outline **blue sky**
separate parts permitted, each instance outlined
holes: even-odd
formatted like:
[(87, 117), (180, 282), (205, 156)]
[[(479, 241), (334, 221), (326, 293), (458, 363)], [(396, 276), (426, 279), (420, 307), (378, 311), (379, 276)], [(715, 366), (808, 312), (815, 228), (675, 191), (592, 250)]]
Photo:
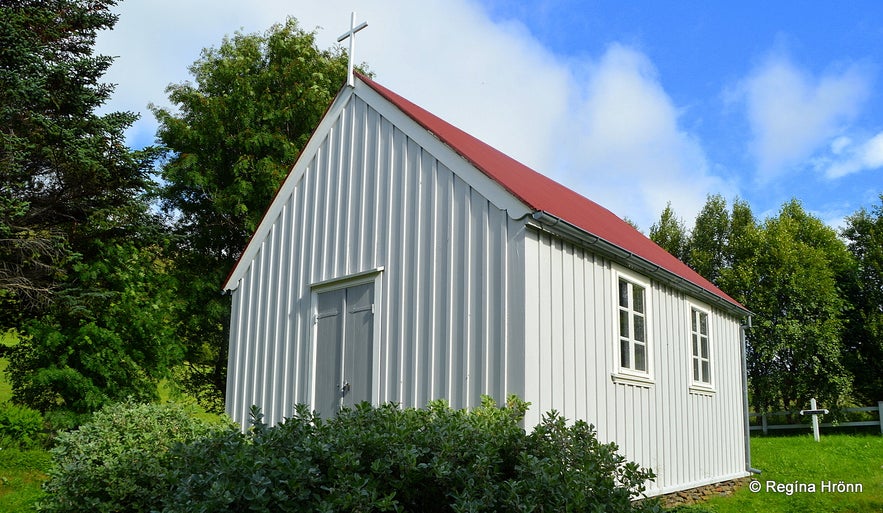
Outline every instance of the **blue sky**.
[(142, 118), (129, 133), (129, 144), (139, 146), (153, 142), (156, 125), (146, 104), (166, 105), (165, 85), (188, 80), (187, 68), (205, 47), (218, 45), (225, 33), (262, 31), (290, 14), (308, 29), (316, 28), (320, 46), (329, 47), (348, 27), (351, 10), (370, 25), (357, 35), (356, 58), (369, 64), (379, 82), (536, 169), (633, 221), (646, 231), (669, 201), (689, 226), (709, 193), (746, 199), (759, 217), (772, 215), (791, 197), (799, 198), (806, 208), (833, 226), (841, 226), (844, 216), (878, 203), (883, 180), (883, 3), (865, 1), (842, 3), (802, 2), (621, 1), (387, 0), (328, 0), (321, 2), (294, 0), (213, 1), (127, 0), (116, 9), (122, 15), (115, 31), (100, 35), (98, 51), (118, 58), (106, 79), (118, 85), (109, 109), (142, 112)]

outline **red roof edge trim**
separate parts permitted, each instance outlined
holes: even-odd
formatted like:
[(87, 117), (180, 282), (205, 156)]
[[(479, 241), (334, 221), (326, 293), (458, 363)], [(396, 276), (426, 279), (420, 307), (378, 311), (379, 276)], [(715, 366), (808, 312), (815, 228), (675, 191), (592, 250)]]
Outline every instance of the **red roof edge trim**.
[(603, 239), (545, 211), (536, 211), (532, 216), (539, 224), (550, 231), (581, 240), (592, 239), (587, 243), (594, 248), (596, 244), (602, 248), (596, 252), (604, 256), (612, 256), (628, 262), (639, 262), (635, 264), (630, 263), (626, 266), (660, 279), (659, 271), (669, 274), (670, 278), (661, 280), (677, 284), (681, 280), (681, 288), (684, 288), (683, 283), (687, 283), (703, 294), (712, 296), (724, 300), (731, 306), (744, 313), (750, 313), (745, 307), (712, 284), (707, 288), (680, 275), (676, 274), (654, 262), (647, 260), (643, 257)]
[(681, 261), (660, 247), (639, 231), (604, 207), (543, 175), (474, 137), (361, 74), (357, 73), (358, 78), (409, 117), (529, 207), (539, 212), (544, 212), (562, 220), (588, 234), (599, 238), (629, 254), (634, 255), (709, 293), (741, 311), (748, 312), (746, 308)]

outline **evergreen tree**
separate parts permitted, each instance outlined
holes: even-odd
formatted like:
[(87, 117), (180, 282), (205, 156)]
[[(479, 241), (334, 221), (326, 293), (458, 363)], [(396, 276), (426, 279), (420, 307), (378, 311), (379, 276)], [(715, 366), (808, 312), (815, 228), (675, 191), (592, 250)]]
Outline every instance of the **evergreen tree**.
[(169, 298), (161, 294), (149, 299), (143, 295), (172, 288), (163, 272), (163, 231), (158, 219), (150, 213), (146, 197), (152, 186), (151, 169), (155, 153), (149, 149), (135, 153), (124, 145), (124, 132), (137, 117), (132, 113), (96, 114), (112, 92), (112, 86), (99, 82), (113, 59), (92, 53), (97, 32), (112, 28), (118, 19), (110, 11), (114, 0), (13, 0), (0, 3), (0, 231), (0, 303), (3, 326), (19, 330), (21, 340), (11, 353), (9, 370), (15, 400), (43, 409), (86, 413), (111, 400), (155, 395), (156, 381), (167, 373), (177, 350), (165, 339)]
[(0, 269), (0, 297), (3, 301), (3, 320), (6, 328), (46, 306), (65, 278), (66, 267), (82, 242), (95, 236), (93, 219), (110, 216), (116, 210), (128, 205), (134, 195), (149, 183), (150, 155), (130, 152), (123, 144), (123, 132), (137, 117), (131, 113), (95, 114), (95, 110), (107, 100), (113, 88), (98, 81), (113, 59), (91, 54), (96, 32), (112, 27), (117, 18), (107, 9), (116, 2), (108, 0), (94, 1), (57, 0), (53, 1), (17, 0), (0, 3), (0, 177), (0, 255), (4, 264)]

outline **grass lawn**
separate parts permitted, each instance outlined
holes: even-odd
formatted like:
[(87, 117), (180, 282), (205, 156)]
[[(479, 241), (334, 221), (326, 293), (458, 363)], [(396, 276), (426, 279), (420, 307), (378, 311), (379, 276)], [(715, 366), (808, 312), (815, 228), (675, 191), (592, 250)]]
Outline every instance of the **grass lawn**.
[[(754, 493), (747, 486), (731, 496), (715, 498), (704, 504), (676, 508), (677, 513), (800, 513), (815, 512), (838, 513), (883, 513), (883, 435), (836, 435), (822, 433), (821, 443), (816, 443), (810, 434), (778, 437), (756, 437), (751, 440), (753, 466), (764, 472), (754, 477), (761, 489)], [(0, 448), (0, 512), (17, 513), (34, 511), (34, 504), (42, 494), (41, 485), (51, 464), (49, 453), (41, 450), (27, 451)], [(9, 400), (11, 389), (3, 373), (8, 362), (0, 357), (0, 401)], [(162, 387), (163, 400), (170, 400), (173, 394), (168, 387)], [(855, 490), (861, 485), (861, 491), (838, 491), (841, 480), (844, 488)], [(175, 397), (179, 402), (185, 398)]]
[[(12, 386), (5, 372), (8, 365), (8, 359), (4, 358), (0, 358), (0, 402), (8, 401), (12, 395)], [(12, 346), (18, 343), (18, 339), (16, 335), (13, 331), (7, 331), (5, 332), (0, 332), (0, 345), (5, 346)]]
[(756, 493), (746, 486), (731, 497), (715, 498), (704, 504), (680, 508), (675, 511), (687, 513), (761, 513), (796, 513), (812, 512), (845, 513), (883, 512), (883, 435), (843, 435), (823, 433), (820, 442), (816, 443), (810, 435), (752, 438), (752, 465), (763, 473), (754, 477)]
[[(0, 446), (0, 513), (31, 513), (35, 511), (35, 504), (43, 494), (41, 485), (47, 478), (47, 473), (51, 465), (51, 457), (47, 450), (28, 450), (24, 451)], [(162, 402), (173, 400), (191, 405), (195, 415), (207, 419), (220, 421), (221, 416), (207, 413), (196, 405), (194, 399), (181, 393), (175, 393), (165, 384), (160, 390)], [(10, 400), (12, 394), (11, 386), (5, 373), (8, 363), (7, 358), (0, 358), (0, 403)], [(0, 344), (16, 343), (14, 337), (9, 334), (0, 334)]]
[[(46, 473), (51, 463), (49, 451), (41, 450), (33, 450), (23, 451), (13, 448), (0, 447), (0, 512), (8, 513), (31, 512), (35, 511), (34, 504), (42, 494), (41, 484), (47, 477)], [(5, 370), (8, 364), (7, 358), (0, 358), (0, 403), (9, 400), (11, 396), (11, 386), (5, 376)]]
[(31, 512), (35, 511), (34, 504), (43, 494), (41, 486), (46, 477), (51, 461), (49, 453), (43, 450), (36, 450), (20, 451), (16, 449), (5, 449), (0, 451), (0, 511), (7, 513)]
[(8, 360), (5, 358), (0, 358), (0, 403), (10, 400), (12, 395), (12, 387), (7, 378), (5, 372), (8, 365)]

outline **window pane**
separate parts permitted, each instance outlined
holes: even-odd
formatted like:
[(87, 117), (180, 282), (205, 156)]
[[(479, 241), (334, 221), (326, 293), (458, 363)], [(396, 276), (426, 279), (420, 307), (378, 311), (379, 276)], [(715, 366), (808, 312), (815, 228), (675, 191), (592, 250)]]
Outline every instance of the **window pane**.
[(693, 357), (692, 363), (693, 361), (693, 380), (696, 381), (700, 381), (699, 367), (699, 363), (698, 359), (694, 358)]
[(634, 305), (633, 309), (637, 312), (644, 313), (644, 289), (636, 285), (632, 285), (633, 292), (634, 298)]
[(622, 338), (621, 343), (620, 352), (621, 362), (621, 366), (625, 368), (631, 368), (630, 357), (630, 344), (628, 340)]
[(644, 318), (643, 316), (636, 314), (634, 316), (634, 327), (633, 325), (634, 333), (634, 338), (636, 341), (643, 342), (645, 341)]
[(708, 361), (703, 361), (702, 364), (702, 381), (708, 383), (710, 383), (710, 366)]
[(641, 344), (635, 344), (634, 348), (635, 352), (635, 370), (643, 371), (647, 371), (646, 360), (646, 349), (645, 345)]
[(621, 307), (628, 308), (628, 296), (629, 295), (628, 288), (628, 283), (623, 280), (619, 280), (619, 304)]
[(628, 338), (630, 333), (629, 326), (629, 321), (628, 323), (629, 316), (628, 312), (624, 310), (620, 310), (620, 336)]
[(701, 313), (700, 314), (700, 332), (703, 336), (708, 334), (707, 323), (707, 314)]
[(699, 355), (698, 340), (698, 336), (694, 333), (692, 336), (692, 354), (694, 357)]
[(701, 340), (701, 357), (706, 360), (709, 358), (708, 343), (708, 338), (706, 337), (702, 337)]
[(697, 323), (697, 319), (698, 313), (696, 310), (692, 310), (691, 318), (692, 324), (692, 330), (694, 333), (698, 331)]

